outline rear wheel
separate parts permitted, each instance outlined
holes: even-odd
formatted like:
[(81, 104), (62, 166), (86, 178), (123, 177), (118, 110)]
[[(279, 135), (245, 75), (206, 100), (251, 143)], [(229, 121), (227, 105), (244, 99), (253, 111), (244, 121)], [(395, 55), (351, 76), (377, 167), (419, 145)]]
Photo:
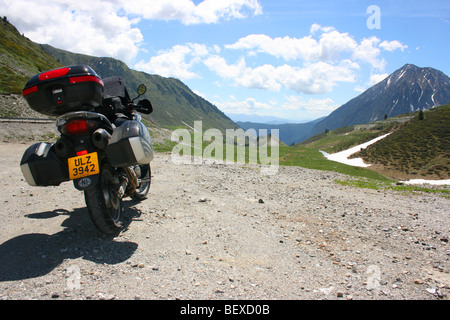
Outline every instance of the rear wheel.
[(149, 191), (151, 183), (151, 169), (150, 164), (146, 164), (148, 165), (140, 165), (138, 169), (137, 167), (135, 171), (137, 173), (138, 179), (142, 180), (137, 187), (136, 191), (131, 195), (131, 198), (135, 200), (144, 200), (146, 197)]
[(93, 188), (84, 191), (86, 204), (92, 220), (97, 229), (106, 234), (117, 234), (122, 228), (122, 219), (123, 215), (122, 200), (118, 194), (119, 186), (119, 180), (115, 175), (114, 169), (108, 164), (104, 164), (102, 167), (97, 186)]

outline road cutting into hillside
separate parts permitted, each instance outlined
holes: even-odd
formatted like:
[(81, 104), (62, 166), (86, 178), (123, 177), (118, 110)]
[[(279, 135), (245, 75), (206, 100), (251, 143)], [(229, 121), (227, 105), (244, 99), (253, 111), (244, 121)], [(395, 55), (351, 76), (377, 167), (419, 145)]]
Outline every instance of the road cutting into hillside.
[(148, 198), (143, 202), (125, 201), (128, 222), (125, 230), (115, 238), (100, 237), (89, 219), (82, 193), (75, 190), (69, 181), (58, 187), (30, 187), (24, 180), (18, 165), (27, 144), (1, 143), (0, 151), (0, 299), (312, 299), (448, 299), (450, 295), (449, 199), (435, 194), (415, 194), (354, 188), (337, 184), (334, 180), (348, 178), (333, 172), (311, 170), (298, 167), (280, 167), (276, 175), (264, 175), (258, 166), (241, 164), (174, 164), (169, 154), (156, 154), (152, 164), (152, 185)]

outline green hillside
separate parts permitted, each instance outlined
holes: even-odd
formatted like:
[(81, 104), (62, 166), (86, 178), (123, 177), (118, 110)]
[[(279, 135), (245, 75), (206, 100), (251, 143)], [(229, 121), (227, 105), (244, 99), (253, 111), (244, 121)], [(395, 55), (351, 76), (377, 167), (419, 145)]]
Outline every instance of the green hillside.
[(86, 64), (90, 66), (103, 78), (114, 76), (121, 76), (124, 80), (131, 96), (135, 93), (135, 89), (139, 84), (143, 83), (149, 88), (145, 96), (152, 102), (154, 111), (149, 117), (161, 126), (170, 127), (168, 128), (193, 126), (194, 121), (203, 120), (203, 129), (212, 128), (216, 128), (221, 130), (238, 128), (238, 126), (216, 107), (190, 90), (184, 83), (177, 79), (173, 78), (167, 78), (157, 75), (152, 75), (130, 69), (126, 64), (119, 60), (105, 57), (97, 57), (73, 53), (62, 50), (46, 45), (38, 45), (41, 49), (66, 65)]
[(402, 116), (393, 117), (386, 120), (360, 125), (355, 125), (321, 133), (306, 140), (296, 145), (297, 146), (323, 150), (328, 153), (334, 153), (348, 149), (352, 147), (366, 142), (384, 134), (392, 131), (401, 126), (405, 122), (411, 119), (411, 115), (400, 115)]
[(421, 178), (425, 177), (429, 178), (448, 179), (450, 176), (450, 104), (428, 110), (423, 113), (423, 120), (416, 111), (414, 118), (404, 124), (397, 130), (387, 137), (361, 151), (357, 156), (361, 157), (367, 162), (376, 164), (378, 169), (386, 174), (396, 177)]
[(44, 52), (29, 39), (21, 35), (14, 26), (7, 21), (7, 18), (0, 18), (0, 94), (12, 94), (10, 93), (20, 94), (27, 80), (32, 76), (37, 73), (62, 66), (59, 62)]

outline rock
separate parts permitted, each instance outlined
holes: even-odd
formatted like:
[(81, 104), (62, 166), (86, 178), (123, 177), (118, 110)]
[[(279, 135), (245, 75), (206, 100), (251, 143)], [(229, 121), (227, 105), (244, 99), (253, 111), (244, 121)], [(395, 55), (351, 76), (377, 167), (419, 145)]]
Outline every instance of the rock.
[(263, 199), (259, 199), (258, 202), (258, 203), (263, 204), (264, 203)]
[(207, 202), (207, 198), (202, 197), (202, 198), (199, 199), (198, 202)]

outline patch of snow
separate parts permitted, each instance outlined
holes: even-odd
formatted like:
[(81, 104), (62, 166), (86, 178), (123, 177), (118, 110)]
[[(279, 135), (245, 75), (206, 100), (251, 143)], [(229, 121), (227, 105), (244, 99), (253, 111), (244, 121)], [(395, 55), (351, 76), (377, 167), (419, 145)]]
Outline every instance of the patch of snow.
[(405, 74), (406, 70), (402, 71), (402, 72), (398, 77), (396, 81), (397, 81)]
[(416, 179), (412, 179), (408, 181), (402, 181), (403, 183), (408, 184), (423, 184), (440, 185), (450, 185), (450, 179), (444, 180), (432, 180)]
[[(363, 159), (361, 158), (348, 159), (349, 156), (374, 143), (386, 137), (392, 133), (389, 133), (378, 137), (367, 142), (343, 151), (334, 154), (330, 154), (324, 151), (319, 150), (327, 159), (333, 161), (353, 166), (362, 167), (369, 167), (371, 164), (364, 163)], [(443, 185), (450, 185), (450, 179), (444, 180), (431, 180), (417, 179), (413, 179), (408, 181), (401, 181), (402, 183), (409, 184), (420, 184)]]
[(347, 159), (349, 156), (374, 143), (390, 135), (390, 133), (386, 134), (371, 140), (367, 142), (351, 148), (334, 154), (329, 154), (323, 151), (319, 151), (329, 160), (334, 161), (342, 163), (353, 166), (362, 167), (367, 167), (372, 164), (365, 164), (362, 158)]

